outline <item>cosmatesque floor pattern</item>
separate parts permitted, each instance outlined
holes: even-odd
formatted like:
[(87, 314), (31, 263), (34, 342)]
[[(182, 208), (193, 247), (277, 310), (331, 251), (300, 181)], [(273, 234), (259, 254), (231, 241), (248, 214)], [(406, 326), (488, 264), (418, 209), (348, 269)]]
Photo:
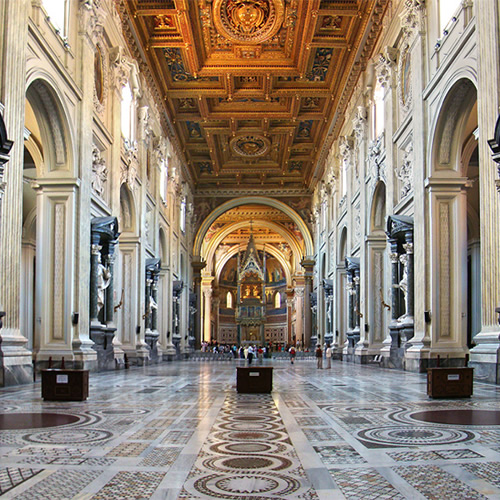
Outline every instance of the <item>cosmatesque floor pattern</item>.
[(292, 365), (284, 360), (265, 361), (275, 368), (272, 394), (237, 394), (236, 389), (236, 362), (182, 361), (107, 373), (91, 374), (89, 400), (82, 402), (43, 402), (39, 383), (0, 390), (0, 497), (7, 499), (181, 499), (274, 500), (311, 499), (500, 499), (500, 387), (475, 382), (472, 398), (435, 400), (427, 397), (425, 375), (335, 362), (330, 370), (316, 370), (315, 360), (301, 360)]

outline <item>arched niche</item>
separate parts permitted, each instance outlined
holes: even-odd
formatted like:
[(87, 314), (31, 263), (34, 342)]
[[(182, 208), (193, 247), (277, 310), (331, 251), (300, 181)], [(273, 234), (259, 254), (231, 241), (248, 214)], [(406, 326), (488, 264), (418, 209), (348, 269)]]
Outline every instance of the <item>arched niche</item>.
[(383, 182), (379, 181), (376, 186), (374, 192), (372, 200), (370, 215), (370, 233), (383, 233), (385, 229), (386, 196), (386, 187)]
[(160, 227), (159, 232), (159, 253), (162, 264), (162, 268), (168, 265), (168, 257), (169, 253), (168, 250), (168, 246), (166, 234), (163, 228), (164, 227)]
[(342, 229), (340, 234), (338, 250), (337, 254), (338, 258), (337, 260), (337, 264), (344, 265), (346, 256), (347, 256), (347, 228), (344, 226)]
[(202, 247), (205, 236), (210, 227), (217, 219), (220, 216), (229, 210), (236, 207), (249, 204), (269, 206), (277, 209), (288, 215), (297, 226), (304, 240), (306, 256), (314, 256), (314, 245), (311, 235), (307, 226), (297, 212), (284, 203), (274, 199), (260, 196), (252, 196), (233, 199), (224, 203), (212, 211), (202, 223), (196, 235), (193, 250), (193, 255), (198, 256), (202, 256)]
[(133, 194), (125, 183), (120, 187), (120, 226), (122, 230), (122, 233), (136, 233), (137, 229), (135, 203), (134, 199)]
[(48, 177), (53, 176), (68, 176), (77, 177), (77, 173), (74, 162), (75, 155), (73, 150), (74, 144), (67, 112), (64, 105), (64, 99), (60, 97), (56, 90), (56, 86), (51, 83), (49, 78), (40, 77), (33, 80), (29, 85), (26, 92), (26, 98), (34, 114), (40, 135), (40, 149), (43, 153), (44, 175)]
[(473, 82), (466, 78), (461, 78), (450, 86), (444, 93), (433, 129), (434, 131), (431, 150), (432, 158), (429, 164), (431, 169), (430, 175), (443, 176), (450, 176), (450, 171), (454, 171), (458, 177), (461, 173), (461, 146), (464, 141), (464, 136), (472, 112), (477, 103), (477, 91)]

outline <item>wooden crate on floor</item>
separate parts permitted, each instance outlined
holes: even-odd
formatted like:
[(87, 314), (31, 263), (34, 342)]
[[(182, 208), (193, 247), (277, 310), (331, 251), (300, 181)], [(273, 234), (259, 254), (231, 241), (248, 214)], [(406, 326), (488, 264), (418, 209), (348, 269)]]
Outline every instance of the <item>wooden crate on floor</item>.
[(473, 392), (473, 368), (464, 367), (450, 368), (443, 368), (429, 368), (427, 372), (427, 395), (434, 398), (461, 397), (470, 397)]

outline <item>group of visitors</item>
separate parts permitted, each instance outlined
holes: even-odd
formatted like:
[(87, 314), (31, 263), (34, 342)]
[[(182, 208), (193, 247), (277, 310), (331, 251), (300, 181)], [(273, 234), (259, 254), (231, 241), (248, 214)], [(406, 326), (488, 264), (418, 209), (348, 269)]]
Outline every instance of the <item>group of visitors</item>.
[[(317, 368), (322, 370), (323, 366), (323, 351), (320, 344), (318, 344), (316, 348), (315, 355), (317, 362)], [(325, 346), (325, 356), (327, 365), (326, 367), (327, 369), (331, 369), (331, 365), (332, 351), (331, 347), (329, 343), (328, 342)]]
[[(245, 359), (250, 365), (255, 358), (261, 362), (265, 358), (270, 358), (273, 350), (272, 344), (262, 346), (252, 345), (239, 346), (233, 345), (223, 344), (214, 341), (210, 342), (203, 342), (201, 346), (201, 351), (204, 352), (222, 353), (227, 354), (231, 353), (234, 359)], [(323, 356), (326, 361), (326, 369), (331, 369), (332, 349), (330, 343), (324, 344), (324, 351), (320, 344), (318, 344), (315, 351), (315, 355), (317, 362), (317, 369), (323, 369)], [(294, 364), (297, 354), (301, 347), (299, 343), (290, 345), (280, 345), (275, 349), (279, 352), (288, 352), (290, 357), (291, 364)]]

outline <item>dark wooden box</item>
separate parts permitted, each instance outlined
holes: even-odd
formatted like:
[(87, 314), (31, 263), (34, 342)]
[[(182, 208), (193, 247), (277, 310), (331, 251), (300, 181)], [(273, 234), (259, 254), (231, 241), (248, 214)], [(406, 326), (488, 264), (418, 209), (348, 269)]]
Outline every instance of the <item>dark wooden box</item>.
[(273, 367), (259, 367), (237, 367), (237, 392), (242, 393), (270, 393), (272, 390), (272, 383)]
[(41, 371), (42, 377), (42, 397), (44, 400), (61, 401), (82, 401), (86, 400), (88, 396), (89, 374), (89, 370), (57, 369), (46, 369)]
[(459, 397), (470, 397), (473, 393), (473, 368), (463, 367), (455, 368), (429, 368), (427, 372), (427, 395), (434, 398)]

